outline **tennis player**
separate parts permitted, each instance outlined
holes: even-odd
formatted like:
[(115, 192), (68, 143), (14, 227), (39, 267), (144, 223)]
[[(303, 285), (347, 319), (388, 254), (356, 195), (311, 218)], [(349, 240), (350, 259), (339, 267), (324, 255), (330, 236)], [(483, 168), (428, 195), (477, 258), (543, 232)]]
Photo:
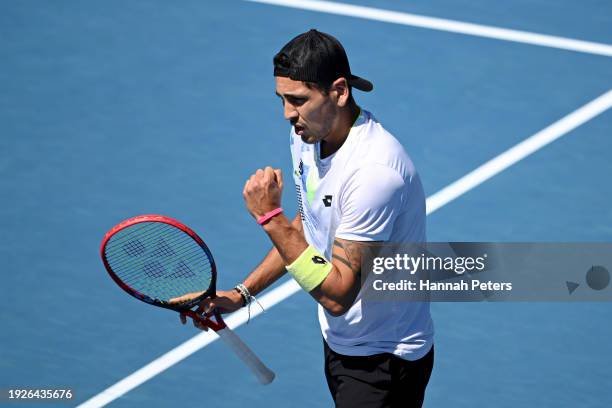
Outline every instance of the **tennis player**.
[(368, 92), (373, 89), (372, 83), (352, 74), (344, 48), (336, 38), (316, 30), (309, 30), (287, 43), (273, 58), (276, 93), (283, 103), (284, 117), (291, 123), (290, 142), (299, 212), (292, 221), (287, 219), (281, 209), (282, 173), (269, 167), (257, 170), (246, 182), (243, 193), (247, 208), (273, 242), (274, 247), (248, 277), (232, 291), (219, 291), (216, 299), (204, 301), (197, 310), (207, 315), (213, 307), (223, 312), (231, 312), (250, 303), (252, 298), (287, 272), (319, 303), (319, 319), (324, 342), (325, 373), (330, 391), (337, 407), (421, 407), (433, 365), (433, 326), (428, 303), (404, 302), (367, 302), (360, 297), (361, 247), (372, 242), (425, 242), (425, 198), (419, 175), (403, 147), (372, 114), (356, 105), (353, 89)]

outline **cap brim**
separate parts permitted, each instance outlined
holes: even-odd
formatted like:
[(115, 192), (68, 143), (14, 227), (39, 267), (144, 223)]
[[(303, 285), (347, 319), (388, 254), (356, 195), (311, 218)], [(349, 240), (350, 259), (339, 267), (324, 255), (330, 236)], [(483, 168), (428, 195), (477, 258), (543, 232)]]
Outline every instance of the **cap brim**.
[(351, 86), (357, 89), (365, 92), (369, 92), (373, 90), (373, 84), (369, 81), (360, 77), (352, 75), (348, 82), (350, 86)]

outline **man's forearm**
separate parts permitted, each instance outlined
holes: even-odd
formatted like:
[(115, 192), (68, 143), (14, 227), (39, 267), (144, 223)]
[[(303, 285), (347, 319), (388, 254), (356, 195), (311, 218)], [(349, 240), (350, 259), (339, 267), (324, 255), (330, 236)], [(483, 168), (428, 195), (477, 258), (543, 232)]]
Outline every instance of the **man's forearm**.
[(271, 285), (282, 276), (286, 273), (285, 265), (277, 249), (273, 247), (269, 252), (264, 259), (244, 281), (244, 285), (248, 288), (251, 295), (256, 295)]
[(286, 218), (281, 216), (273, 218), (268, 224), (264, 225), (264, 229), (272, 241), (280, 256), (285, 264), (288, 265), (295, 261), (308, 246), (308, 244), (304, 237), (303, 232), (296, 229), (293, 224), (290, 224)]
[[(353, 302), (359, 289), (358, 280), (360, 265), (360, 257), (352, 260), (354, 264), (345, 260), (346, 264), (332, 261), (332, 268), (322, 282), (308, 293), (331, 314), (338, 315), (344, 313)], [(303, 235), (303, 231), (298, 231), (283, 217), (276, 217), (263, 227), (269, 236), (283, 261), (287, 265), (292, 264), (309, 246)], [(346, 257), (345, 248), (342, 247), (344, 256)]]
[[(269, 252), (264, 259), (244, 281), (245, 286), (247, 287), (252, 295), (256, 295), (271, 285), (286, 273), (286, 264), (276, 247), (273, 247)], [(298, 213), (290, 225), (295, 231), (303, 237), (300, 214)]]

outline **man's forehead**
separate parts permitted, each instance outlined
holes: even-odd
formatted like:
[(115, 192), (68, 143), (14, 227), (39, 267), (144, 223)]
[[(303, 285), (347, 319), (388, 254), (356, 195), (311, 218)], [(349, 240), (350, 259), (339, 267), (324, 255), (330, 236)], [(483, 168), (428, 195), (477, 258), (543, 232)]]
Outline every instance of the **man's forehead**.
[(301, 81), (296, 81), (286, 77), (280, 77), (275, 77), (276, 87), (276, 95), (303, 95), (308, 94), (311, 90)]

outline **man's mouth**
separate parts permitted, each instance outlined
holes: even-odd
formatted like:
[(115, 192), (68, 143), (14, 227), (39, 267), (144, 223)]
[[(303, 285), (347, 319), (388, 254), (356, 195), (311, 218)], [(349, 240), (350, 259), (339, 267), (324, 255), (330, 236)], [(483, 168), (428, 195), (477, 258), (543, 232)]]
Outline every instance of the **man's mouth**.
[(304, 131), (304, 127), (298, 125), (294, 125), (294, 130), (297, 135), (302, 136)]

